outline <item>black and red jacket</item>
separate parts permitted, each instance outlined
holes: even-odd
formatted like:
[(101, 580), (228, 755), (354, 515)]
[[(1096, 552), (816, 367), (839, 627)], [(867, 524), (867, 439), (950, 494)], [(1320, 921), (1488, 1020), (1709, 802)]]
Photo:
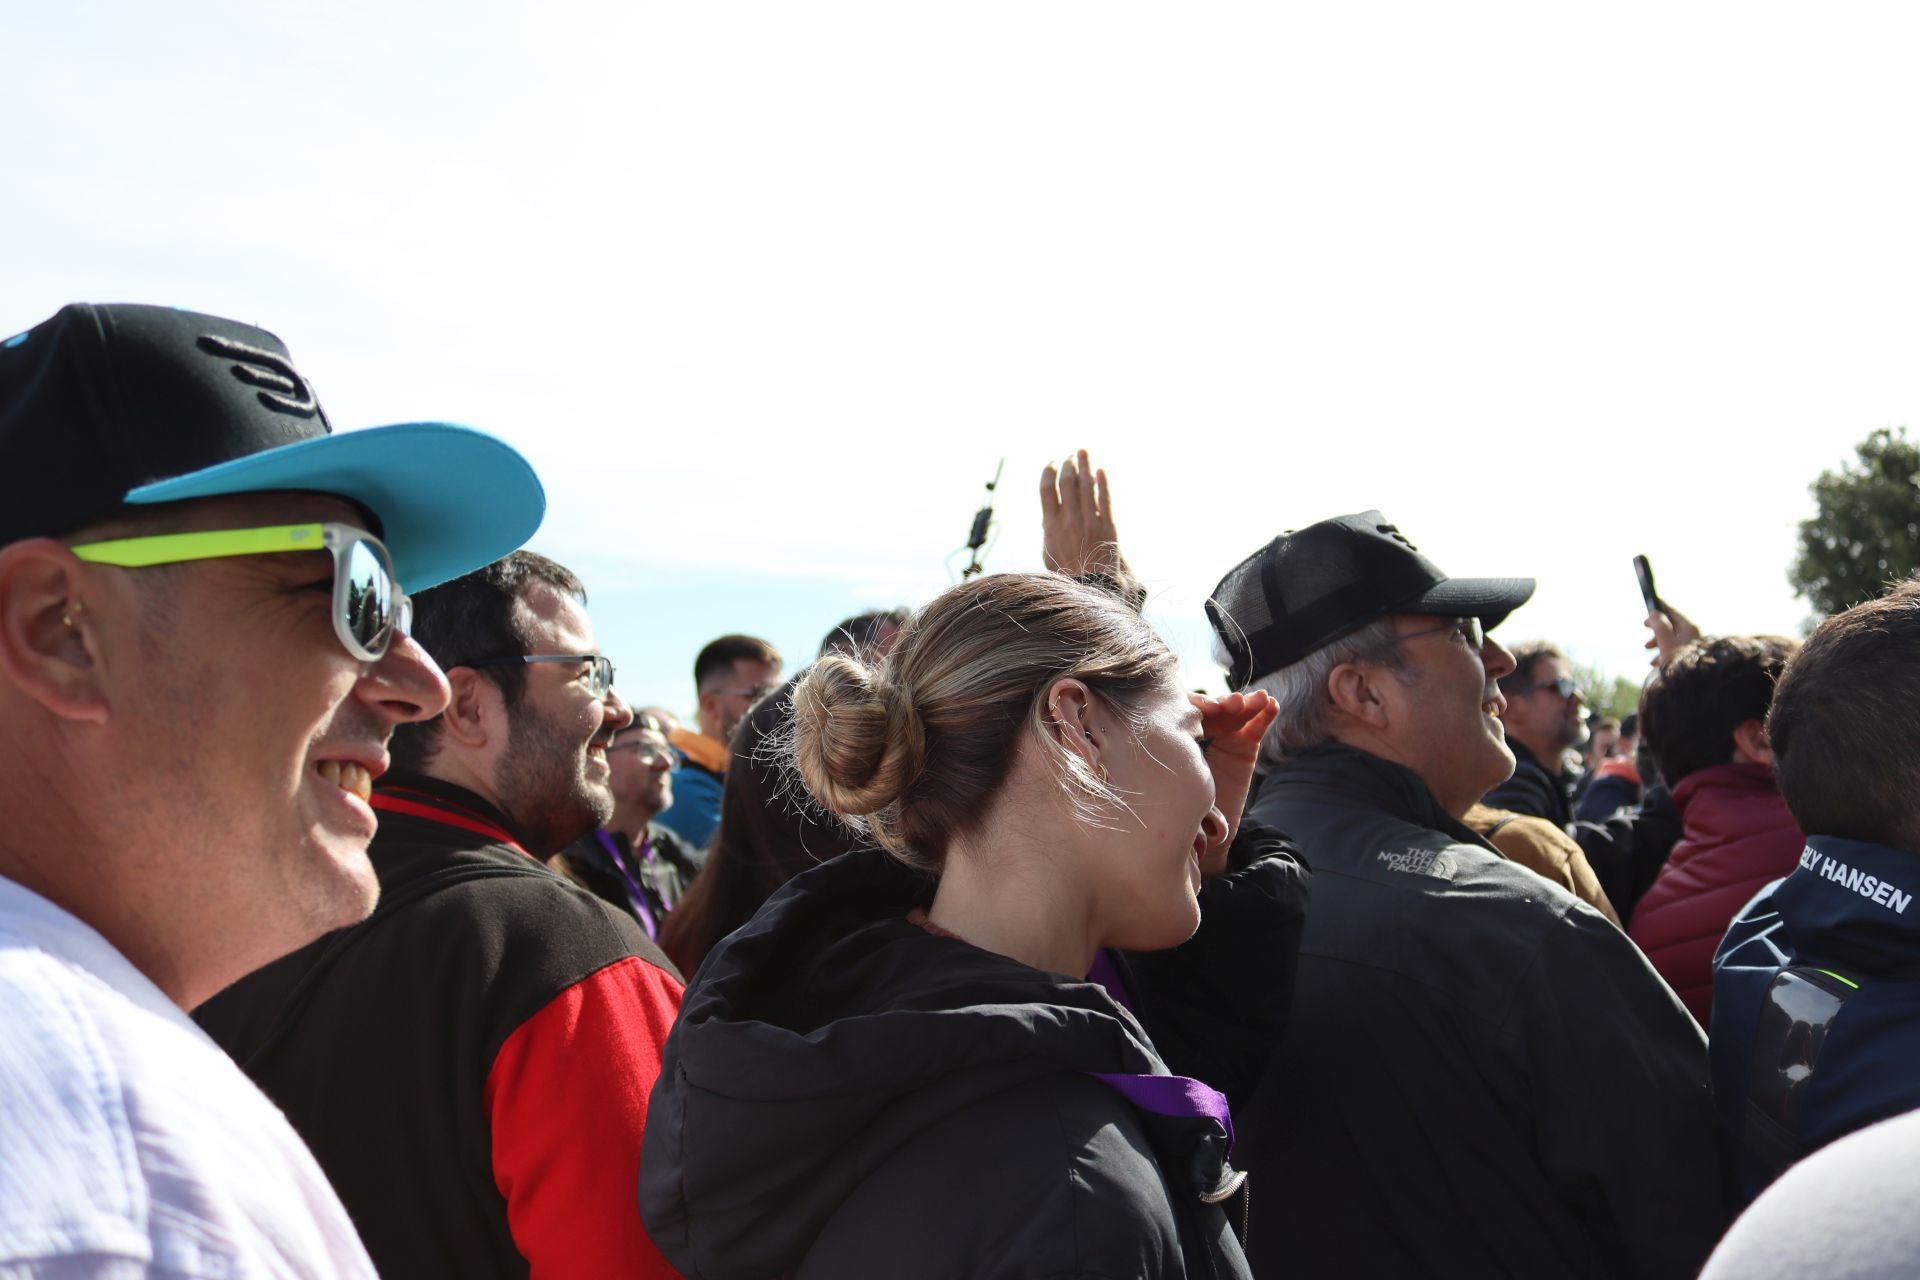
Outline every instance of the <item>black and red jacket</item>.
[(381, 824), (369, 851), (383, 894), (372, 919), (329, 936), (245, 978), (197, 1010), (194, 1016), (286, 1113), (333, 1183), (383, 1276), (674, 1276), (641, 1225), (634, 1194), (648, 1098), (683, 990), (677, 972), (633, 920), (543, 866), (518, 845), (499, 811), (465, 789), (425, 777), (394, 774), (383, 780), (373, 799)]

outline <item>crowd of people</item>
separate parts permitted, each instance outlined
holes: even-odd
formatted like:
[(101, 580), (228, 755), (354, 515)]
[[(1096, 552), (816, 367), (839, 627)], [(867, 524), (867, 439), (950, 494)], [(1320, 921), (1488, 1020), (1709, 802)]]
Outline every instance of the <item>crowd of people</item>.
[(1529, 577), (1450, 578), (1378, 510), (1285, 531), (1228, 569), (1206, 607), (1229, 692), (1187, 691), (1121, 550), (1108, 480), (1083, 451), (1040, 477), (1045, 571), (974, 576), (926, 604), (847, 618), (799, 670), (762, 638), (721, 635), (693, 659), (694, 714), (627, 704), (574, 571), (524, 548), (545, 510), (540, 480), (513, 448), (475, 431), (427, 423), (336, 433), (283, 343), (258, 327), (171, 308), (74, 305), (0, 345), (0, 947), (0, 1276), (1072, 1277), (1906, 1275), (1920, 1266), (1906, 1198), (1920, 1176), (1920, 1087), (1903, 1054), (1920, 1030), (1920, 816), (1920, 582), (1825, 620), (1808, 638), (1708, 634), (1663, 601), (1647, 620), (1656, 657), (1635, 715), (1595, 720), (1560, 647), (1501, 639), (1535, 590)]

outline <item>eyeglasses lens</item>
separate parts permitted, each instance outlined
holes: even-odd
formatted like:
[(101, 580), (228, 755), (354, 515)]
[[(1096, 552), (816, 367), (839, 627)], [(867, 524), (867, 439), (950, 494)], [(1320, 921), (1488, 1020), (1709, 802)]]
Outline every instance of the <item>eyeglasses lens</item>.
[(344, 579), (343, 620), (347, 635), (362, 649), (377, 656), (385, 654), (395, 623), (394, 582), (388, 566), (372, 545), (363, 540), (356, 540), (345, 550), (340, 568)]

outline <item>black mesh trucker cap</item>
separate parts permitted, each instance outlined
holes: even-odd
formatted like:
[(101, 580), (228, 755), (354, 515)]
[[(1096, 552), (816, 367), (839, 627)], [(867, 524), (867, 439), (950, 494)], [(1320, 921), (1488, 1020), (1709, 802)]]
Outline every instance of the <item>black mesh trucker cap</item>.
[(375, 516), (404, 589), (417, 592), (498, 559), (527, 541), (544, 517), (545, 495), (532, 467), (506, 443), (468, 428), (444, 423), (403, 424), (335, 434), (311, 387), (277, 337), (255, 326), (172, 308), (130, 304), (71, 304), (33, 328), (0, 341), (0, 545), (33, 536), (56, 536), (132, 507), (238, 493), (298, 489), (352, 499)]
[(1236, 690), (1297, 661), (1388, 613), (1397, 612), (1480, 618), (1489, 630), (1530, 598), (1536, 586), (1532, 578), (1450, 579), (1420, 553), (1378, 510), (1333, 518), (1281, 535), (1227, 573), (1205, 606), (1209, 621), (1231, 660), (1227, 683)]

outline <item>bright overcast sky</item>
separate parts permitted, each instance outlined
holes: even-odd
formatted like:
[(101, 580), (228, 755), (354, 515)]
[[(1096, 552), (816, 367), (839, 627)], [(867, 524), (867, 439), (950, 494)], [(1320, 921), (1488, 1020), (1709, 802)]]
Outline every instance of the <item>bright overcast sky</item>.
[(494, 430), (532, 456), (549, 489), (549, 518), (532, 545), (581, 569), (629, 699), (687, 706), (693, 649), (723, 630), (757, 631), (798, 657), (842, 614), (937, 593), (998, 459), (1007, 459), (993, 569), (1038, 567), (1034, 480), (1045, 460), (1084, 443), (1114, 474), (1127, 552), (1154, 592), (1151, 616), (1205, 680), (1204, 596), (1227, 568), (1281, 529), (1377, 506), (1452, 574), (1536, 575), (1540, 591), (1502, 634), (1554, 637), (1579, 658), (1637, 672), (1641, 616), (1628, 557), (1650, 554), (1665, 594), (1713, 630), (1796, 630), (1807, 612), (1783, 580), (1810, 481), (1876, 427), (1916, 422), (1920, 265), (1913, 132), (1920, 110), (1911, 6), (969, 3), (588, 4), (74, 3), (11, 6), (1, 43), (0, 332), (28, 327), (71, 299), (165, 302), (251, 320), (282, 335), (340, 427), (437, 417)]

